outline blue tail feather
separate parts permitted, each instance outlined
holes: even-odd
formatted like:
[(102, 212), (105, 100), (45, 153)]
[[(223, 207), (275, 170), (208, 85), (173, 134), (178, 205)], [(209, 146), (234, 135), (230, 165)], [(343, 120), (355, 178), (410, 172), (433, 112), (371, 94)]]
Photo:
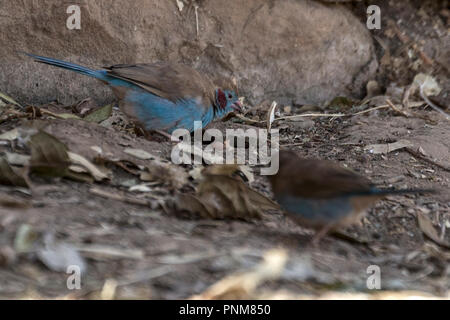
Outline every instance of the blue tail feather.
[(105, 70), (95, 70), (76, 64), (56, 59), (36, 55), (28, 53), (23, 53), (33, 58), (37, 61), (43, 63), (55, 66), (82, 74), (96, 78), (102, 80), (106, 81), (111, 79), (110, 78)]

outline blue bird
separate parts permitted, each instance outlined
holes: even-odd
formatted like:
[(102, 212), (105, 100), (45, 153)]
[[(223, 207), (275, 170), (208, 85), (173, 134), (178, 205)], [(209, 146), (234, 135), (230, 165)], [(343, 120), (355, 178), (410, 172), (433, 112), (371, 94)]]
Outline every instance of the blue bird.
[(319, 230), (311, 241), (316, 245), (322, 237), (328, 233), (355, 223), (363, 216), (367, 209), (380, 199), (387, 195), (428, 192), (435, 192), (431, 190), (409, 189), (404, 190), (378, 189), (366, 178), (331, 161), (311, 159), (301, 159), (293, 151), (280, 151), (278, 155), (279, 159), (279, 170), (277, 174), (269, 177), (275, 198), (293, 221), (302, 226)]
[(98, 79), (111, 87), (114, 93), (119, 100), (119, 106), (126, 115), (146, 130), (164, 131), (170, 134), (177, 129), (186, 129), (190, 132), (194, 131), (194, 121), (201, 121), (202, 127), (206, 127), (213, 120), (222, 118), (229, 113), (235, 111), (242, 112), (242, 106), (237, 96), (235, 88), (230, 83), (229, 88), (216, 88), (209, 78), (190, 67), (180, 64), (171, 64), (164, 62), (148, 64), (128, 64), (116, 65), (99, 70), (95, 70), (72, 63), (32, 54), (25, 53), (37, 61), (43, 63), (69, 70)]

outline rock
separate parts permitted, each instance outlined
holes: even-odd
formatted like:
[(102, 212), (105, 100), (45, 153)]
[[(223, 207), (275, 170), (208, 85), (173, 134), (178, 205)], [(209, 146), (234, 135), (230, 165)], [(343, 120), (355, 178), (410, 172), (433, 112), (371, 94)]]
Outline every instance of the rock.
[(150, 1), (136, 0), (125, 4), (117, 0), (81, 1), (81, 30), (69, 30), (66, 26), (66, 21), (71, 14), (66, 13), (69, 4), (52, 0), (22, 2), (3, 1), (0, 10), (0, 90), (24, 103), (42, 103), (57, 99), (66, 105), (91, 96), (102, 105), (113, 99), (111, 91), (104, 85), (93, 79), (67, 71), (36, 63), (16, 51), (22, 51), (54, 57), (93, 67), (98, 67), (120, 63), (151, 62), (159, 60), (180, 61), (202, 70), (214, 77), (236, 75), (241, 89), (241, 94), (246, 96), (253, 105), (267, 99), (276, 100), (283, 104), (302, 103), (322, 103), (338, 95), (362, 95), (366, 81), (373, 77), (377, 64), (370, 34), (366, 27), (344, 7), (339, 5), (325, 5), (317, 2), (288, 0), (280, 1), (258, 0), (242, 1), (234, 0), (224, 1), (218, 0), (200, 1), (198, 10), (199, 32), (197, 37), (194, 5), (188, 5), (180, 12), (175, 1), (159, 0)]

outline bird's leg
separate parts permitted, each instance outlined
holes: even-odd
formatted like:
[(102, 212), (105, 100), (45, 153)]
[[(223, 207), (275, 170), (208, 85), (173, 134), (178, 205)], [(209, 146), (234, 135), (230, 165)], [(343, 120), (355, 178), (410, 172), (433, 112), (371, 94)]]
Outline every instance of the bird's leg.
[(335, 225), (334, 223), (329, 223), (331, 224), (327, 224), (318, 231), (314, 236), (311, 241), (312, 246), (317, 248), (320, 241)]

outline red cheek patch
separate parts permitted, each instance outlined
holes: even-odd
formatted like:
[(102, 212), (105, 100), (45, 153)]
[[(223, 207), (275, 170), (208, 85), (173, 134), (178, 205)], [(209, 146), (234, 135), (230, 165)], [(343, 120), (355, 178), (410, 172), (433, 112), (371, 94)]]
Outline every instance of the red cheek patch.
[(217, 99), (219, 106), (221, 109), (225, 109), (226, 105), (227, 105), (227, 101), (225, 93), (220, 89), (218, 89), (217, 92)]

